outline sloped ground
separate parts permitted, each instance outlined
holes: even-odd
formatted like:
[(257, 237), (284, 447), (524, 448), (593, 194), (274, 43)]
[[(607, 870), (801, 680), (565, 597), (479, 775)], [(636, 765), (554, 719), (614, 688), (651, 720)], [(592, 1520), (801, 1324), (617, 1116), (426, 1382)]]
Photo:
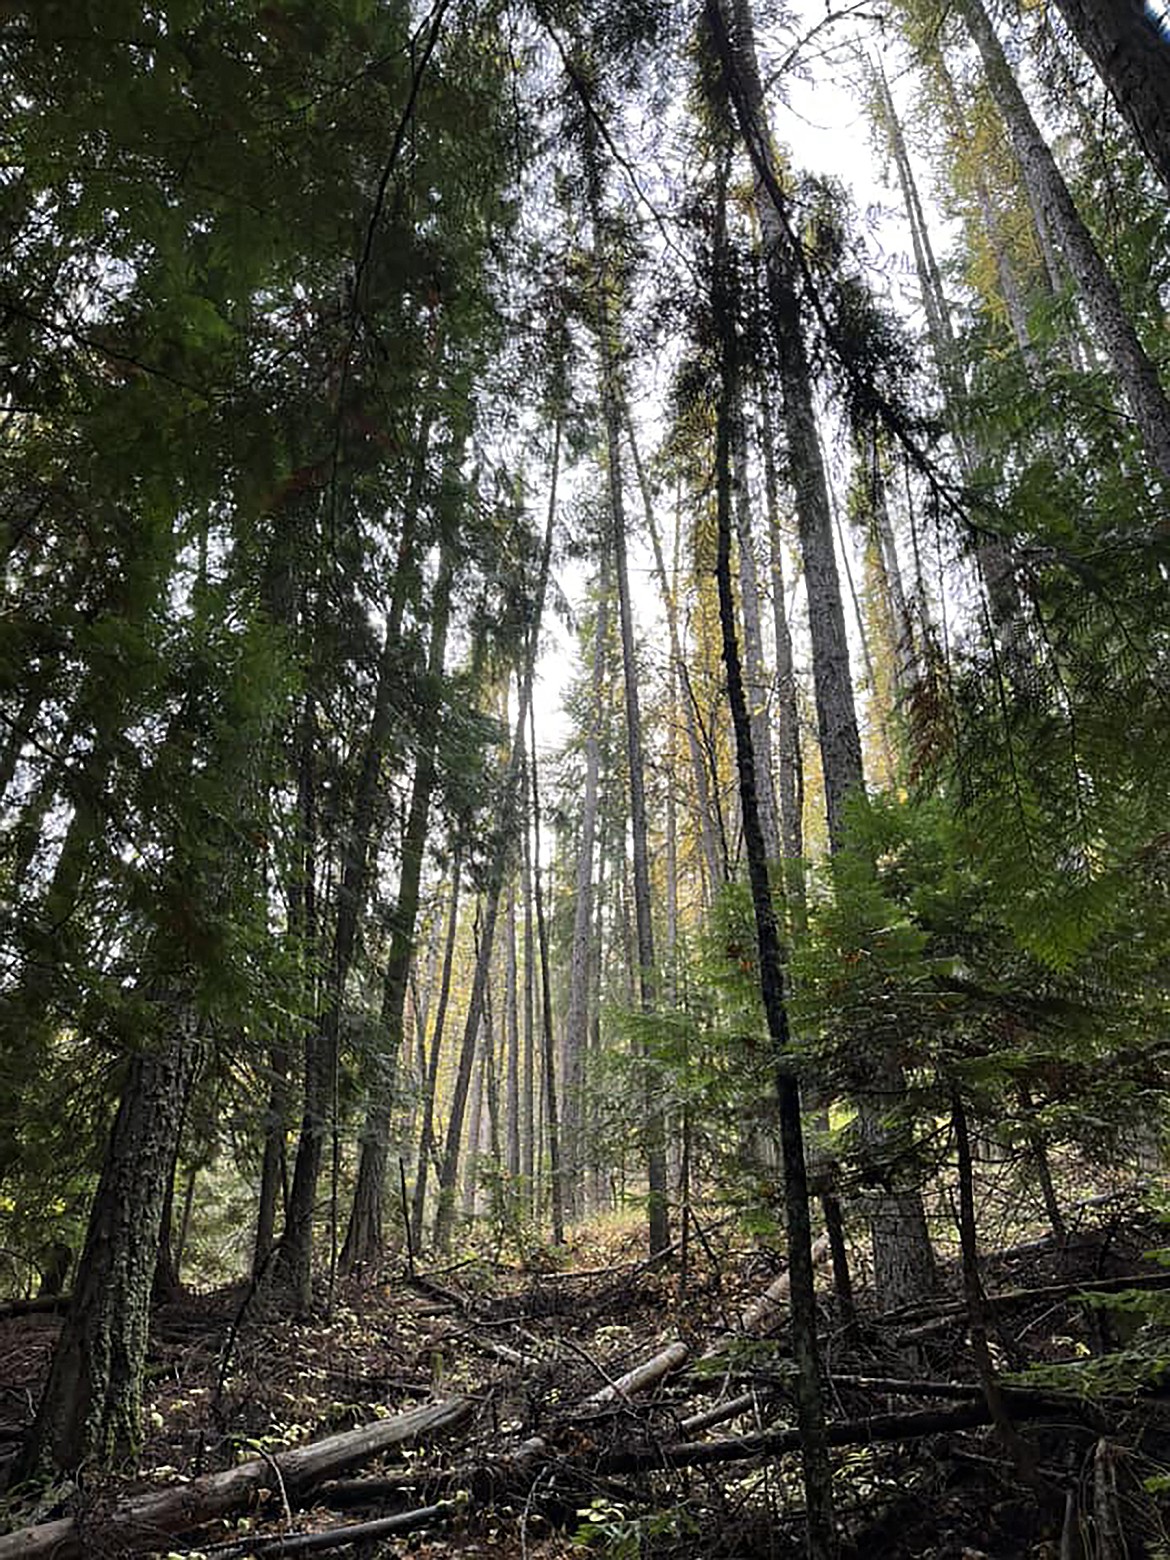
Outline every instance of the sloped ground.
[[(111, 1502), (261, 1458), (276, 1467), (282, 1450), (438, 1399), (471, 1398), (474, 1412), (464, 1427), (284, 1501), (280, 1488), (190, 1537), (169, 1539), (160, 1553), (238, 1556), (320, 1551), (296, 1547), (308, 1535), (445, 1503), (415, 1531), (335, 1546), (339, 1553), (551, 1557), (566, 1555), (780, 1557), (802, 1553), (798, 1458), (751, 1453), (746, 1437), (794, 1423), (784, 1337), (739, 1342), (703, 1364), (696, 1362), (783, 1266), (780, 1254), (732, 1242), (725, 1228), (689, 1245), (686, 1269), (650, 1269), (639, 1261), (640, 1231), (580, 1245), (566, 1273), (533, 1273), (472, 1264), (415, 1281), (400, 1273), (339, 1291), (330, 1317), (297, 1324), (252, 1316), (242, 1290), (198, 1297), (158, 1312), (152, 1349), (149, 1432), (140, 1465), (146, 1475), (8, 1499), (7, 1529), (49, 1516), (87, 1511), (86, 1553), (128, 1553), (101, 1525)], [(1070, 1370), (1104, 1378), (1094, 1398), (1070, 1390), (1067, 1369), (1041, 1384), (1047, 1398), (1008, 1398), (1026, 1445), (1012, 1448), (996, 1429), (953, 1422), (983, 1412), (953, 1270), (939, 1298), (896, 1316), (865, 1316), (852, 1336), (837, 1325), (832, 1297), (824, 1294), (824, 1349), (831, 1419), (853, 1428), (853, 1441), (835, 1452), (845, 1553), (859, 1556), (1132, 1556), (1170, 1554), (1170, 1520), (1158, 1482), (1170, 1476), (1170, 1399), (1160, 1386), (1159, 1361), (1170, 1367), (1170, 1332), (1148, 1306), (1090, 1308), (1069, 1289), (1144, 1274), (1156, 1285), (1168, 1274), (1145, 1254), (1166, 1238), (1130, 1198), (1096, 1207), (1065, 1250), (1033, 1245), (986, 1262), (986, 1288), (998, 1295), (992, 1349), (1004, 1373), (1070, 1361)], [(50, 1315), (0, 1319), (0, 1457), (28, 1421), (58, 1326)], [(689, 1360), (647, 1389), (597, 1405), (586, 1400), (675, 1339), (689, 1346)], [(948, 1429), (898, 1434), (907, 1416), (925, 1414)]]

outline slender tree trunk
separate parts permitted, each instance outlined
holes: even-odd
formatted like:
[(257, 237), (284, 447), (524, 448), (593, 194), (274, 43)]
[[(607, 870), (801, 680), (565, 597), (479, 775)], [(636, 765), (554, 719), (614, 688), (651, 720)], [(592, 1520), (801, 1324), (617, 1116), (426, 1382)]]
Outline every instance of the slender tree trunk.
[(462, 1166), (462, 1212), (465, 1218), (473, 1218), (477, 1210), (479, 1191), (478, 1176), (482, 1145), (482, 1120), (485, 1089), (485, 1069), (494, 1039), (491, 1018), (490, 986), (485, 994), (474, 1062), (469, 1100), (467, 1141)]
[(263, 1152), (252, 1263), (252, 1277), (258, 1279), (264, 1272), (275, 1246), (278, 1207), (283, 1214), (287, 1208), (288, 1187), (287, 1182), (286, 1142), (290, 1097), (288, 1048), (281, 1040), (269, 1047), (269, 1080), (268, 1101), (263, 1124)]
[(738, 544), (740, 603), (744, 634), (746, 688), (752, 724), (753, 750), (756, 762), (757, 802), (768, 860), (777, 861), (781, 854), (773, 773), (769, 698), (770, 684), (765, 665), (758, 578), (751, 510), (747, 434), (742, 405), (733, 408), (732, 447), (735, 522)]
[(534, 595), (530, 644), (519, 683), (518, 713), (507, 772), (504, 781), (502, 803), (484, 893), (484, 911), (480, 945), (473, 976), (463, 1040), (452, 1098), (442, 1167), (435, 1224), (435, 1246), (444, 1250), (450, 1235), (462, 1131), (476, 1038), (479, 1028), (493, 950), (499, 903), (516, 838), (516, 815), (524, 758), (524, 736), (532, 694), (535, 655), (546, 595), (556, 511), (562, 425), (558, 417), (554, 432), (548, 512), (536, 591)]
[(558, 1100), (550, 971), (549, 940), (544, 910), (540, 858), (540, 812), (535, 725), (533, 721), (531, 731), (530, 754), (533, 857), (533, 885), (540, 958), (544, 1073), (553, 1245), (564, 1245), (564, 1193), (559, 1138)]
[[(343, 1271), (375, 1261), (383, 1248), (383, 1206), (390, 1127), (395, 1102), (397, 1066), (403, 1043), (405, 1009), (411, 960), (413, 956), (431, 799), (437, 780), (440, 711), (436, 702), (421, 717), (410, 807), (403, 836), (396, 907), (392, 917), (390, 946), (384, 975), (381, 1025), (383, 1050), (363, 1133), (353, 1205), (342, 1256)], [(444, 667), (455, 565), (453, 543), (448, 536), (441, 553), (431, 610), (431, 638), (426, 671), (438, 702)]]
[(589, 1014), (589, 961), (593, 916), (593, 880), (599, 792), (600, 730), (603, 717), (607, 642), (609, 630), (609, 593), (608, 549), (603, 551), (598, 589), (588, 729), (584, 741), (585, 775), (576, 876), (576, 889), (564, 1053), (563, 1100), (564, 1212), (571, 1216), (581, 1215), (582, 1127)]
[(780, 527), (773, 416), (767, 385), (761, 389), (762, 431), (776, 673), (775, 696), (781, 850), (785, 859), (785, 888), (790, 926), (794, 932), (803, 931), (806, 921), (803, 843), (804, 778), (801, 749), (799, 704), (792, 639), (787, 614), (783, 541)]
[(520, 1176), (520, 1042), (516, 902), (515, 884), (509, 884), (506, 908), (506, 965), (505, 986), (506, 1022), (505, 1123), (507, 1148), (504, 1169), (513, 1186)]
[(451, 987), (457, 931), (462, 860), (462, 842), (456, 845), (451, 874), (451, 902), (439, 993), (427, 1072), (423, 1088), (422, 1115), (415, 1183), (412, 1198), (410, 1220), (414, 1246), (417, 1251), (421, 1244), (424, 1222), (429, 1166), (435, 1146), (434, 1122), (439, 1062)]
[[(723, 346), (723, 382), (717, 429), (718, 582), (724, 657), (735, 736), (740, 798), (756, 927), (762, 997), (776, 1063), (789, 1265), (791, 1276), (792, 1348), (797, 1367), (796, 1397), (802, 1444), (808, 1549), (811, 1560), (827, 1560), (836, 1553), (830, 1465), (821, 1392), (811, 1235), (798, 1080), (792, 1067), (781, 955), (758, 800), (751, 722), (737, 643), (731, 573), (731, 449), (735, 439), (732, 422), (739, 413), (737, 352), (729, 300), (724, 294), (727, 257), (722, 252), (716, 256), (715, 306), (717, 330)], [(720, 251), (725, 243), (721, 219), (719, 231)]]
[[(621, 403), (609, 295), (611, 284), (603, 234), (600, 175), (595, 137), (591, 119), (586, 149), (586, 173), (593, 238), (601, 392), (607, 451), (608, 498), (618, 597), (624, 679), (629, 792), (640, 1003), (643, 1012), (652, 1013), (655, 1006), (655, 958), (650, 887), (648, 828), (644, 770), (641, 708), (627, 554), (621, 448)], [(665, 1122), (653, 1085), (648, 1085), (646, 1147), (650, 1254), (654, 1255), (670, 1246), (665, 1149)]]
[[(849, 802), (864, 797), (864, 777), (826, 476), (816, 424), (810, 369), (804, 343), (796, 283), (798, 268), (780, 179), (768, 136), (749, 0), (730, 0), (730, 23), (723, 7), (729, 0), (706, 0), (706, 10), (730, 99), (755, 172), (755, 194), (777, 350), (790, 478), (794, 489), (808, 599), (819, 738), (831, 853), (836, 854), (845, 846)], [(910, 1189), (879, 1194), (873, 1199), (871, 1216), (876, 1286), (884, 1304), (896, 1307), (934, 1286), (934, 1266), (920, 1194)], [(905, 1092), (900, 1066), (889, 1050), (876, 1059), (872, 1097), (859, 1102), (872, 1149), (888, 1158), (883, 1117)]]
[(889, 709), (880, 707), (878, 699), (878, 680), (869, 629), (856, 585), (849, 553), (849, 541), (840, 522), (839, 508), (830, 494), (830, 504), (834, 517), (834, 527), (853, 612), (864, 677), (870, 700), (870, 725), (876, 728), (885, 783), (892, 786), (896, 772), (896, 768), (889, 728)]
[(981, 0), (956, 0), (956, 7), (982, 59), (990, 90), (1006, 123), (1026, 185), (1039, 214), (1059, 245), (1088, 313), (1124, 393), (1152, 463), (1165, 482), (1170, 482), (1170, 407), (1155, 368), (1141, 344), (1115, 284), (1075, 204), (1052, 153), (1035, 122)]
[(917, 684), (920, 674), (913, 621), (906, 595), (887, 495), (887, 486), (881, 466), (879, 447), (875, 433), (868, 440), (865, 452), (866, 482), (874, 529), (873, 544), (889, 604), (895, 668), (895, 685), (898, 695), (904, 696)]
[(535, 928), (532, 898), (532, 867), (530, 830), (525, 826), (522, 845), (523, 946), (524, 954), (522, 1091), (521, 1104), (521, 1151), (522, 1173), (530, 1209), (535, 1205), (535, 1176), (537, 1160), (536, 1132), (536, 1056), (535, 983), (536, 979)]
[[(710, 781), (697, 727), (697, 718), (693, 700), (688, 695), (683, 702), (684, 726), (695, 794), (695, 805), (699, 826), (701, 847), (711, 890), (713, 894), (725, 878), (724, 862), (719, 847), (710, 794)], [(668, 578), (652, 492), (641, 458), (629, 412), (623, 401), (623, 413), (631, 455), (642, 499), (647, 531), (650, 536), (661, 598), (666, 615), (673, 667), (680, 677), (686, 665), (678, 617), (677, 595)]]

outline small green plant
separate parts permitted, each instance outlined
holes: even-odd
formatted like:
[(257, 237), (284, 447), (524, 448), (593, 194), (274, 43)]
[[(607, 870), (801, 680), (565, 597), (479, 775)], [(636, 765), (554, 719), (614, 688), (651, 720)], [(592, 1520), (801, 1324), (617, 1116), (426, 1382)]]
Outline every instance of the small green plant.
[(580, 1522), (572, 1537), (573, 1546), (595, 1550), (609, 1560), (639, 1560), (648, 1553), (654, 1539), (664, 1537), (676, 1538), (695, 1534), (699, 1528), (693, 1516), (682, 1507), (674, 1507), (638, 1516), (621, 1503), (599, 1497), (587, 1507), (578, 1510)]

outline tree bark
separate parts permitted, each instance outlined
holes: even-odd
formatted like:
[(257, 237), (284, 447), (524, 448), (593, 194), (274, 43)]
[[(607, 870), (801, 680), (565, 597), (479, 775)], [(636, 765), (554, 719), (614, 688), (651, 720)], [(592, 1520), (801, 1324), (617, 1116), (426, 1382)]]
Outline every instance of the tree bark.
[(1166, 192), (1170, 195), (1170, 44), (1164, 20), (1160, 27), (1150, 6), (1141, 0), (1056, 0), (1070, 30), (1094, 66)]
[(114, 1123), (67, 1314), (32, 1431), (19, 1460), (19, 1477), (27, 1477), (46, 1465), (72, 1470), (88, 1460), (104, 1466), (138, 1448), (142, 1434), (142, 1399), (151, 1294), (167, 1180), (173, 1172), (176, 1148), (188, 1096), (197, 1072), (200, 1050), (192, 1014), (179, 1010), (171, 1013), (172, 1034), (162, 1042), (147, 1045), (132, 1058)]

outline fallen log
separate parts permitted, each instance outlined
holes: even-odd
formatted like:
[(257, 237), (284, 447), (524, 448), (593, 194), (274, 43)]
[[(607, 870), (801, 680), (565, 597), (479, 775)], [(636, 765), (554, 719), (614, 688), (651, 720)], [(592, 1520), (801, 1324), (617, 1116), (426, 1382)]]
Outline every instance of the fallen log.
[[(194, 1530), (217, 1518), (245, 1507), (252, 1498), (273, 1490), (297, 1492), (395, 1448), (411, 1444), (424, 1437), (461, 1426), (472, 1417), (476, 1405), (468, 1398), (454, 1398), (427, 1405), (263, 1459), (252, 1460), (226, 1471), (123, 1502), (103, 1511), (100, 1520), (100, 1545), (126, 1555), (158, 1548), (162, 1536)], [(41, 1523), (0, 1538), (0, 1560), (80, 1560), (95, 1549), (99, 1536), (86, 1533), (84, 1515)]]
[[(703, 1466), (801, 1450), (800, 1430), (793, 1427), (716, 1440), (672, 1443), (619, 1450), (602, 1455), (593, 1466), (597, 1473), (608, 1474)], [(829, 1445), (854, 1446), (903, 1441), (990, 1425), (992, 1418), (985, 1402), (972, 1402), (945, 1412), (932, 1410), (900, 1415), (886, 1414), (828, 1424), (825, 1431)], [(1055, 1402), (1033, 1398), (1025, 1413), (1025, 1404), (1018, 1403), (1018, 1418), (1034, 1421), (1080, 1417), (1084, 1406), (1077, 1400)]]
[(691, 1435), (705, 1429), (711, 1428), (759, 1406), (761, 1396), (759, 1392), (750, 1392), (728, 1400), (709, 1409), (694, 1414), (680, 1421), (679, 1428), (685, 1435)]
[(270, 1538), (251, 1537), (244, 1541), (204, 1547), (199, 1553), (217, 1560), (227, 1560), (246, 1555), (256, 1560), (327, 1552), (429, 1526), (451, 1519), (461, 1508), (462, 1502), (444, 1500), (430, 1506), (360, 1523), (340, 1525), (307, 1533), (277, 1535)]
[[(781, 1321), (784, 1315), (791, 1289), (791, 1271), (787, 1269), (776, 1277), (764, 1292), (741, 1313), (738, 1332), (725, 1334), (714, 1341), (700, 1358), (705, 1361), (717, 1358), (732, 1347), (741, 1334), (753, 1336), (769, 1331)], [(814, 1268), (823, 1264), (830, 1255), (830, 1236), (825, 1231), (814, 1243), (810, 1251)]]
[[(1021, 1305), (1052, 1302), (1083, 1295), (1120, 1293), (1129, 1290), (1157, 1290), (1170, 1288), (1170, 1272), (1163, 1271), (1155, 1274), (1131, 1274), (1112, 1278), (1069, 1281), (1035, 1288), (1009, 1290), (987, 1293), (986, 1304), (995, 1309), (1006, 1309)], [(898, 1334), (894, 1341), (899, 1344), (916, 1341), (946, 1328), (964, 1316), (965, 1306), (961, 1301), (937, 1307), (932, 1319)]]
[(547, 1444), (542, 1437), (532, 1437), (508, 1451), (470, 1464), (434, 1472), (423, 1468), (397, 1475), (377, 1475), (327, 1482), (314, 1489), (315, 1502), (332, 1510), (366, 1507), (384, 1501), (401, 1501), (405, 1492), (425, 1489), (430, 1497), (453, 1490), (469, 1490), (476, 1499), (489, 1502), (497, 1489), (510, 1487), (522, 1482), (518, 1476), (548, 1454)]
[(64, 1314), (72, 1300), (69, 1294), (51, 1296), (40, 1296), (32, 1298), (12, 1300), (0, 1304), (0, 1321), (38, 1314)]
[(676, 1340), (650, 1358), (630, 1370), (584, 1400), (580, 1406), (584, 1409), (600, 1407), (613, 1402), (622, 1400), (654, 1384), (686, 1361), (689, 1353), (687, 1345), (681, 1341)]

